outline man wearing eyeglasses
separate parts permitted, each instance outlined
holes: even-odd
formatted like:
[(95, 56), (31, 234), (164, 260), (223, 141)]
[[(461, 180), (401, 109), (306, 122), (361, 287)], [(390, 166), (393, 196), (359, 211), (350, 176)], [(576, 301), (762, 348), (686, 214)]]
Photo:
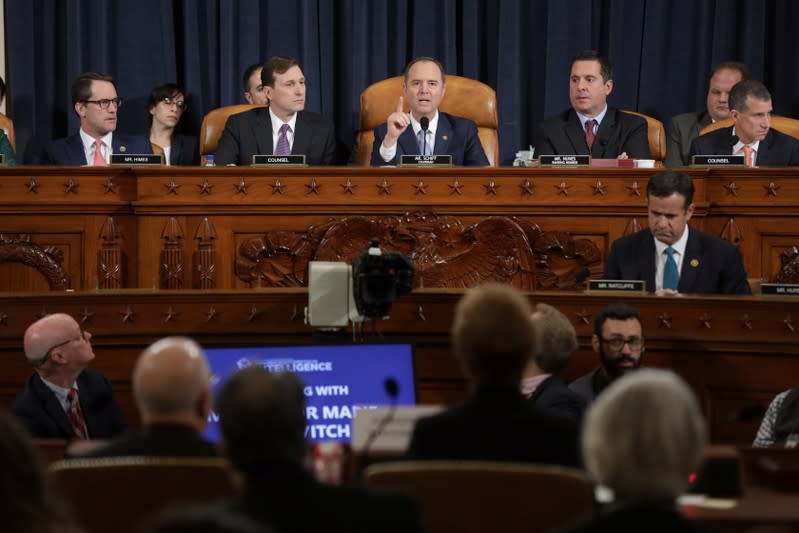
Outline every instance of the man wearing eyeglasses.
[(592, 337), (592, 348), (599, 354), (600, 366), (589, 373), (573, 381), (568, 387), (583, 398), (589, 406), (603, 390), (615, 380), (627, 373), (640, 367), (645, 348), (640, 315), (633, 307), (623, 303), (613, 303), (608, 305), (597, 314), (594, 323), (594, 333)]
[(22, 391), (16, 398), (11, 411), (26, 427), (34, 438), (80, 439), (108, 439), (124, 434), (128, 427), (122, 413), (115, 400), (112, 386), (101, 372), (87, 367), (95, 355), (92, 349), (90, 332), (83, 330), (71, 316), (60, 313), (46, 316), (29, 326), (24, 335), (24, 349), (26, 358), (35, 370)]
[(122, 99), (118, 97), (113, 77), (93, 72), (82, 73), (73, 83), (71, 92), (73, 107), (80, 120), (80, 128), (77, 134), (50, 142), (45, 148), (43, 163), (56, 165), (104, 166), (109, 164), (111, 153), (146, 154), (152, 153), (148, 141), (142, 136), (133, 136), (116, 133), (118, 108), (122, 105)]

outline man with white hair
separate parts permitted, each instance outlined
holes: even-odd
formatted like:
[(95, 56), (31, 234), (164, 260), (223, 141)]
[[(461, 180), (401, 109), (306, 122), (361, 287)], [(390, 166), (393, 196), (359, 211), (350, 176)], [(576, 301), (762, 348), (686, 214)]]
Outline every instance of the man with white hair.
[(157, 456), (212, 457), (218, 455), (214, 445), (203, 438), (212, 403), (210, 384), (211, 375), (204, 352), (196, 342), (186, 337), (167, 337), (152, 344), (140, 356), (133, 371), (132, 382), (133, 392), (143, 425), (143, 430), (141, 434), (126, 437), (89, 453), (92, 457), (125, 456)]
[(81, 439), (109, 439), (123, 434), (128, 427), (116, 402), (111, 384), (101, 372), (86, 367), (95, 358), (91, 343), (92, 335), (83, 329), (70, 315), (58, 313), (48, 315), (29, 326), (24, 335), (24, 351), (27, 359), (36, 371), (28, 380), (23, 391), (17, 396), (12, 407), (12, 412), (25, 426), (33, 438)]

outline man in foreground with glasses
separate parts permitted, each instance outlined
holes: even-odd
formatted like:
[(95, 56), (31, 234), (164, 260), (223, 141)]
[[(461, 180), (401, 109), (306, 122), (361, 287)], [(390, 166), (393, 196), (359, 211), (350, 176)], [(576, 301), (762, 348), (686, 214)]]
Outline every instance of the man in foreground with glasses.
[(12, 413), (24, 424), (33, 438), (85, 439), (107, 439), (122, 435), (128, 428), (121, 411), (116, 403), (111, 385), (102, 373), (86, 367), (95, 357), (90, 341), (91, 334), (83, 330), (70, 315), (59, 313), (46, 316), (29, 326), (24, 335), (24, 349), (26, 358), (35, 370), (22, 391), (16, 398), (12, 407)]
[(597, 314), (594, 324), (594, 333), (592, 337), (592, 348), (599, 354), (601, 366), (572, 382), (568, 387), (583, 398), (589, 406), (603, 390), (615, 380), (623, 375), (640, 367), (645, 348), (640, 315), (633, 307), (623, 303), (611, 303)]
[(132, 136), (116, 133), (118, 108), (122, 105), (122, 99), (118, 97), (113, 77), (93, 72), (82, 73), (73, 83), (71, 91), (73, 107), (80, 120), (80, 128), (78, 133), (65, 138), (54, 140), (46, 146), (43, 160), (43, 164), (62, 165), (103, 166), (108, 165), (111, 153), (144, 154), (152, 153), (148, 141), (142, 136)]

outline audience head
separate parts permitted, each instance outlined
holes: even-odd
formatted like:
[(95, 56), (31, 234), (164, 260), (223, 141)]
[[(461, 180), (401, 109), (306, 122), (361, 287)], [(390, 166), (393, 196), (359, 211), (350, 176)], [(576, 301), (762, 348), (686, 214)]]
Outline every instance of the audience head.
[(732, 61), (725, 61), (715, 66), (711, 73), (708, 90), (706, 104), (708, 113), (714, 121), (726, 119), (730, 117), (729, 98), (729, 94), (732, 87), (739, 82), (749, 78), (749, 73), (747, 68), (743, 63)]
[(518, 386), (522, 373), (534, 350), (535, 335), (531, 317), (532, 309), (526, 297), (512, 286), (490, 283), (470, 290), (457, 302), (451, 333), (453, 350), (465, 373), (474, 385), (503, 385)]
[(272, 111), (278, 117), (287, 121), (297, 112), (304, 110), (306, 89), (304, 75), (296, 59), (282, 56), (275, 56), (266, 61), (263, 65), (261, 73), (261, 79), (265, 96)]
[(264, 525), (258, 524), (245, 515), (230, 512), (215, 508), (198, 507), (183, 511), (168, 513), (156, 523), (154, 527), (147, 529), (148, 533), (271, 533), (275, 531)]
[(118, 96), (114, 80), (112, 77), (96, 72), (87, 72), (79, 75), (72, 84), (72, 101), (74, 109), (80, 120), (82, 130), (92, 137), (97, 138), (102, 137), (111, 132), (115, 131), (117, 124), (117, 113), (122, 101)]
[(570, 84), (570, 98), (571, 104), (575, 111), (590, 117), (595, 117), (606, 107), (607, 97), (613, 89), (612, 70), (610, 62), (596, 51), (590, 50), (577, 54), (572, 60), (569, 80)]
[(151, 123), (156, 123), (164, 127), (174, 129), (185, 111), (187, 107), (185, 92), (177, 85), (173, 83), (167, 83), (156, 87), (152, 90), (149, 96), (148, 101), (149, 118)]
[(212, 402), (210, 384), (211, 375), (204, 352), (196, 342), (186, 337), (167, 337), (152, 344), (141, 354), (133, 370), (132, 381), (133, 393), (144, 425), (167, 422), (190, 425), (201, 432), (205, 429)]
[(290, 464), (301, 466), (305, 452), (304, 432), (306, 423), (304, 408), (303, 386), (298, 377), (287, 372), (271, 373), (259, 366), (250, 366), (231, 376), (218, 393), (216, 401), (216, 410), (220, 418), (220, 426), (225, 450), (232, 465), (245, 474), (265, 465)]
[(643, 369), (615, 382), (596, 400), (587, 414), (582, 433), (582, 447), (585, 466), (597, 482), (613, 490), (618, 504), (634, 501), (658, 501), (675, 498), (687, 489), (689, 475), (700, 465), (707, 439), (705, 424), (693, 393), (683, 381), (671, 371), (650, 369)]
[(266, 105), (268, 102), (264, 92), (264, 85), (261, 78), (263, 63), (257, 63), (250, 66), (245, 70), (243, 78), (244, 96), (249, 104)]
[(603, 308), (595, 317), (592, 347), (599, 354), (601, 367), (606, 376), (612, 380), (640, 367), (645, 349), (640, 316), (637, 310), (625, 303), (612, 303)]
[(444, 68), (438, 60), (430, 57), (419, 57), (409, 62), (403, 73), (403, 86), (404, 98), (416, 120), (425, 117), (432, 119), (435, 115), (446, 92), (446, 82)]
[(62, 381), (70, 386), (81, 372), (95, 356), (90, 342), (92, 335), (87, 331), (83, 330), (77, 322), (69, 315), (60, 313), (45, 316), (28, 327), (24, 336), (24, 349), (26, 358), (41, 376), (57, 384)]
[(772, 109), (772, 98), (770, 92), (761, 82), (752, 79), (739, 82), (730, 91), (729, 100), (730, 114), (735, 125), (735, 133), (741, 142), (748, 144), (758, 140), (764, 140), (770, 128)]
[(681, 238), (693, 214), (695, 207), (693, 203), (694, 187), (691, 177), (683, 173), (668, 170), (652, 175), (649, 179), (647, 186), (648, 212), (649, 228), (656, 239), (668, 245), (672, 245)]
[(534, 361), (541, 371), (548, 374), (557, 374), (566, 366), (572, 353), (578, 348), (577, 336), (574, 327), (566, 316), (561, 312), (548, 304), (538, 303), (532, 317), (535, 334)]

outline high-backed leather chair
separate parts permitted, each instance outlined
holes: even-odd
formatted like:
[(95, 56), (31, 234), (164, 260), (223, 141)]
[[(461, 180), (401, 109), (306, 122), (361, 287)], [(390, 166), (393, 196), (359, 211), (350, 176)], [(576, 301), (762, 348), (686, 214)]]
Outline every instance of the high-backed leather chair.
[[(497, 166), (499, 162), (498, 123), (496, 100), (496, 92), (489, 86), (479, 81), (454, 75), (446, 75), (446, 92), (439, 107), (440, 111), (472, 120), (477, 124), (479, 138), (491, 166)], [(359, 154), (358, 161), (363, 166), (369, 166), (374, 138), (373, 130), (379, 125), (385, 123), (389, 115), (396, 110), (399, 97), (403, 95), (403, 76), (397, 76), (380, 81), (369, 86), (360, 95), (360, 122), (358, 144)], [(406, 103), (406, 112), (409, 109)]]
[(0, 129), (4, 130), (16, 155), (16, 150), (15, 135), (13, 121), (3, 113), (0, 113)]
[[(799, 141), (799, 120), (787, 117), (775, 115), (772, 115), (771, 120), (771, 128), (795, 138)], [(733, 126), (733, 121), (730, 117), (705, 126), (700, 132), (700, 136), (719, 129)]]
[(199, 151), (201, 160), (201, 164), (204, 164), (206, 155), (214, 153), (229, 116), (235, 114), (244, 112), (259, 107), (264, 107), (266, 106), (251, 104), (240, 104), (221, 107), (213, 110), (206, 114), (201, 124), (199, 144)]
[(653, 117), (641, 113), (625, 110), (621, 110), (625, 113), (643, 118), (647, 123), (647, 134), (650, 153), (651, 158), (657, 161), (662, 161), (665, 159), (667, 146), (665, 129), (663, 123)]
[(364, 476), (366, 484), (403, 489), (415, 495), (424, 524), (430, 533), (482, 533), (488, 531), (500, 531), (504, 533), (529, 533), (548, 530), (571, 521), (591, 517), (593, 503), (592, 486), (583, 472), (575, 469), (549, 465), (505, 463), (473, 461), (403, 461), (374, 464), (366, 469)]

